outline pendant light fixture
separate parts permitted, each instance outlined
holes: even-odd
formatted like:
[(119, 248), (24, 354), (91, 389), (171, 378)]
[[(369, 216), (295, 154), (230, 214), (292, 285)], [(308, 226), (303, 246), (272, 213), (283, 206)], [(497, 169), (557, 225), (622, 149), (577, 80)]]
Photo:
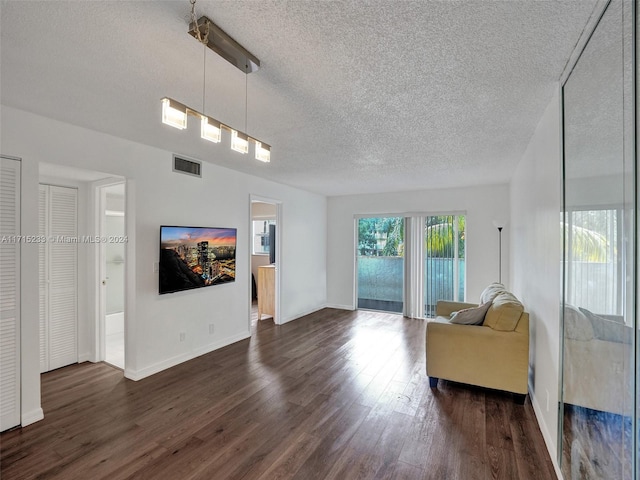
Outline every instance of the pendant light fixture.
[(245, 155), (249, 150), (249, 142), (255, 145), (255, 159), (264, 162), (270, 162), (271, 146), (253, 137), (246, 133), (223, 123), (216, 119), (205, 114), (206, 86), (206, 53), (207, 47), (216, 53), (245, 73), (245, 131), (247, 120), (247, 75), (258, 70), (260, 66), (260, 61), (210, 20), (205, 15), (196, 20), (195, 7), (196, 0), (190, 0), (191, 6), (191, 20), (189, 34), (198, 40), (204, 47), (203, 78), (203, 98), (202, 113), (169, 97), (163, 97), (162, 102), (162, 119), (163, 123), (182, 130), (187, 128), (187, 119), (189, 115), (199, 118), (201, 123), (201, 138), (214, 143), (220, 143), (222, 139), (222, 129), (231, 133), (231, 149)]
[(172, 99), (166, 97), (162, 99), (162, 122), (179, 129), (185, 129), (187, 125), (187, 112), (188, 108), (184, 105)]

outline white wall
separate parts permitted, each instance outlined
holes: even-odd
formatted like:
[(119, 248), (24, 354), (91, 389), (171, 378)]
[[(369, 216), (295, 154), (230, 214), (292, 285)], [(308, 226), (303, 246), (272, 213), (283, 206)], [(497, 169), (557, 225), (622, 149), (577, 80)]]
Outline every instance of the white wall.
[(559, 377), (561, 276), (561, 236), (560, 223), (561, 201), (561, 148), (560, 103), (559, 94), (557, 91), (542, 117), (511, 182), (511, 207), (512, 243), (511, 256), (513, 291), (522, 300), (530, 314), (530, 364), (530, 391), (535, 411), (551, 457), (555, 462), (557, 457)]
[[(127, 247), (128, 285), (127, 316), (127, 377), (138, 379), (250, 335), (250, 253), (250, 194), (282, 201), (283, 218), (279, 239), (282, 243), (281, 274), (281, 320), (285, 322), (323, 307), (326, 303), (326, 197), (320, 196), (203, 162), (203, 179), (172, 173), (172, 153), (3, 106), (1, 113), (1, 153), (22, 158), (22, 235), (36, 235), (38, 230), (38, 166), (40, 162), (98, 171), (127, 178), (127, 223), (130, 242)], [(159, 229), (160, 224), (237, 227), (238, 231), (236, 282), (207, 288), (158, 296), (158, 274), (154, 272), (154, 264), (158, 261)], [(22, 360), (23, 412), (37, 417), (40, 406), (38, 344), (38, 287), (32, 275), (23, 275), (22, 288)], [(22, 256), (22, 272), (37, 271), (37, 245), (24, 245)], [(90, 284), (80, 295), (95, 301)], [(90, 272), (96, 260), (90, 260), (80, 267)], [(180, 332), (187, 334), (184, 342), (179, 342)], [(214, 333), (210, 336), (208, 326), (214, 324)]]
[[(328, 275), (327, 292), (329, 305), (344, 308), (355, 308), (354, 289), (355, 235), (354, 216), (360, 214), (378, 215), (423, 213), (436, 214), (457, 212), (467, 214), (466, 226), (467, 242), (466, 252), (467, 274), (466, 296), (469, 301), (478, 301), (482, 291), (487, 284), (498, 280), (499, 275), (498, 250), (499, 236), (493, 221), (509, 219), (509, 185), (495, 185), (491, 186), (443, 189), (434, 189), (419, 191), (331, 197), (328, 201), (328, 216), (327, 269)], [(503, 254), (502, 281), (509, 286), (509, 264), (508, 260), (510, 229), (507, 225), (502, 234)]]

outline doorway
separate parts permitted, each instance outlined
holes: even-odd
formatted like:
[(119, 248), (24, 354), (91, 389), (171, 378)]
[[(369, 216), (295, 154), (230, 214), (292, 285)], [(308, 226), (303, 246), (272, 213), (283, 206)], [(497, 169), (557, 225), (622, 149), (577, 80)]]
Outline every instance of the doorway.
[(126, 258), (125, 251), (127, 240), (125, 225), (125, 182), (99, 186), (100, 194), (99, 208), (100, 228), (100, 275), (101, 279), (100, 294), (100, 328), (101, 348), (104, 353), (101, 357), (105, 362), (124, 370), (125, 364), (125, 264)]
[(40, 183), (39, 188), (39, 237), (44, 240), (38, 244), (39, 270), (39, 330), (40, 352), (40, 372), (42, 373), (78, 362), (78, 189), (74, 188)]
[(356, 217), (357, 238), (356, 247), (356, 276), (357, 308), (397, 313), (413, 318), (433, 317), (437, 300), (464, 301), (466, 280), (465, 255), (466, 236), (465, 232), (466, 218), (465, 213), (439, 215), (414, 214), (403, 216)]
[(279, 324), (279, 292), (281, 237), (281, 202), (274, 200), (259, 197), (251, 196), (250, 227), (250, 282), (251, 301), (250, 316), (250, 329), (256, 328), (259, 320), (272, 319), (274, 323)]
[(357, 272), (357, 308), (402, 313), (404, 305), (404, 217), (370, 217), (358, 219)]

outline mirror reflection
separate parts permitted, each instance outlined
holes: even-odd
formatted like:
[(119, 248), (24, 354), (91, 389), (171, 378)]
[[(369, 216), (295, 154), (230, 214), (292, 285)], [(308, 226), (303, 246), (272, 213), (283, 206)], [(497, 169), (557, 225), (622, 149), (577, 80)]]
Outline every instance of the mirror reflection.
[(564, 130), (564, 187), (565, 203), (563, 215), (564, 249), (564, 290), (563, 367), (561, 467), (565, 479), (633, 478), (633, 433), (635, 373), (634, 360), (635, 325), (633, 276), (635, 231), (632, 222), (634, 215), (633, 103), (632, 99), (631, 0), (611, 2), (563, 88)]

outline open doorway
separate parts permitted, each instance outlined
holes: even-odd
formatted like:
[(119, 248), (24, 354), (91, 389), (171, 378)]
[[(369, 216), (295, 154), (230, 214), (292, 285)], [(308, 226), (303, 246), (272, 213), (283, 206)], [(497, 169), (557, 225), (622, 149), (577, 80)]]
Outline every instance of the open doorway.
[(125, 182), (120, 182), (99, 187), (100, 195), (99, 207), (100, 229), (100, 275), (101, 279), (100, 294), (100, 338), (101, 348), (104, 353), (101, 357), (105, 362), (124, 370), (125, 366), (125, 252), (127, 240), (125, 225)]
[(280, 206), (279, 202), (265, 199), (251, 198), (251, 219), (250, 226), (251, 240), (250, 244), (251, 270), (251, 306), (250, 325), (251, 329), (255, 328), (259, 320), (271, 320), (279, 324), (278, 309), (279, 260)]

